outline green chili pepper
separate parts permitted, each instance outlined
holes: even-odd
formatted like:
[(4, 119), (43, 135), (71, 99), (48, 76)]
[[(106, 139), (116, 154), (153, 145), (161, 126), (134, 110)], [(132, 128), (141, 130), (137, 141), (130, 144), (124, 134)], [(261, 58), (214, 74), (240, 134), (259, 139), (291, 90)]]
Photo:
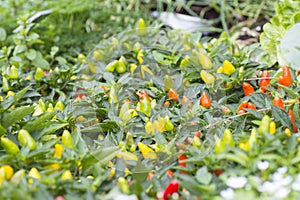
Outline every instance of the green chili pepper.
[(134, 143), (133, 136), (129, 131), (126, 135), (126, 146), (130, 148)]
[(147, 116), (149, 117), (151, 114), (152, 113), (151, 104), (150, 100), (146, 98), (144, 98), (140, 100), (137, 105), (136, 110), (143, 113)]
[(215, 144), (214, 149), (216, 154), (218, 154), (224, 151), (225, 151), (225, 145), (224, 144), (218, 136), (215, 136)]
[(110, 73), (114, 72), (114, 71), (118, 65), (119, 64), (118, 60), (115, 60), (111, 62), (106, 66), (105, 70), (108, 72), (112, 72)]
[(224, 145), (228, 145), (229, 146), (234, 147), (235, 145), (232, 135), (231, 131), (229, 129), (225, 129), (224, 133), (223, 134), (223, 138), (222, 143), (223, 141)]
[(17, 70), (15, 66), (13, 64), (12, 67), (10, 69), (9, 75), (10, 79), (18, 79), (19, 75)]
[(111, 86), (109, 96), (108, 101), (110, 104), (115, 103), (119, 102), (118, 101), (118, 100), (115, 88), (114, 86)]
[(170, 76), (166, 75), (165, 74), (164, 81), (164, 91), (166, 92), (170, 90), (168, 89), (174, 88), (173, 80)]
[(201, 70), (200, 73), (201, 78), (205, 83), (210, 84), (214, 83), (215, 79), (215, 77), (210, 73), (204, 70)]
[(168, 116), (167, 115), (164, 119), (164, 127), (166, 131), (172, 131), (174, 128), (174, 126), (170, 120)]
[(74, 148), (73, 140), (71, 135), (69, 131), (68, 130), (64, 130), (62, 136), (62, 143), (63, 145), (72, 149)]
[(23, 129), (18, 132), (18, 139), (21, 145), (25, 147), (27, 147), (31, 150), (35, 150), (37, 146), (35, 141), (32, 137), (27, 130), (23, 130)]
[(18, 153), (20, 149), (19, 148), (14, 142), (9, 139), (5, 137), (1, 137), (1, 145), (8, 154), (10, 154), (14, 155)]
[(211, 59), (206, 55), (208, 54), (200, 53), (199, 57), (199, 61), (203, 69), (211, 69), (213, 65)]
[(2, 88), (3, 92), (6, 92), (10, 90), (9, 84), (7, 79), (3, 76), (2, 79)]
[(38, 67), (36, 70), (36, 72), (34, 78), (37, 82), (38, 81), (42, 79), (45, 75), (44, 76), (44, 71), (40, 68)]
[(20, 169), (20, 170), (13, 174), (13, 175), (10, 181), (14, 186), (17, 186), (22, 180), (25, 175), (25, 171), (24, 169)]
[(261, 134), (265, 132), (268, 132), (269, 134), (270, 130), (270, 117), (267, 115), (266, 115), (262, 118), (261, 123), (258, 129), (258, 133)]
[(137, 31), (140, 36), (143, 36), (147, 34), (147, 29), (144, 19), (140, 18), (137, 24)]
[(123, 177), (119, 177), (118, 179), (118, 183), (120, 187), (120, 189), (123, 193), (128, 194), (130, 193), (130, 190), (127, 182), (125, 178)]

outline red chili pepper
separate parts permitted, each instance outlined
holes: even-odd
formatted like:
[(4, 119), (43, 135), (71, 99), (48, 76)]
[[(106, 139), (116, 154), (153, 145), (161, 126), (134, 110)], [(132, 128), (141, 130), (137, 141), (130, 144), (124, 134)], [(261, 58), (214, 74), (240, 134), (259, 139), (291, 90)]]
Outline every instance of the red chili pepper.
[(179, 184), (177, 180), (175, 179), (176, 180), (172, 180), (167, 187), (163, 193), (163, 196), (164, 200), (168, 200), (168, 196), (173, 194), (174, 193), (178, 193), (179, 188)]
[(279, 96), (275, 96), (275, 97), (272, 102), (273, 105), (279, 107), (279, 108), (284, 109), (284, 104), (282, 100)]
[(201, 137), (201, 132), (199, 131), (197, 131), (195, 135), (199, 138)]
[(178, 101), (179, 99), (179, 97), (177, 91), (175, 89), (171, 88), (168, 93), (168, 98), (172, 99), (174, 101)]
[(255, 92), (255, 91), (251, 84), (247, 82), (244, 82), (243, 85), (243, 89), (245, 97), (246, 96), (250, 95)]
[(291, 122), (293, 129), (294, 132), (298, 132), (298, 131), (297, 127), (295, 123), (295, 119), (293, 111), (290, 109), (289, 108), (288, 113), (291, 119)]
[(54, 199), (57, 200), (63, 200), (66, 199), (62, 196), (58, 196)]
[[(284, 67), (283, 65), (282, 74), (283, 75), (278, 78), (278, 83), (285, 86), (290, 87), (288, 86), (292, 85), (292, 77), (289, 69), (288, 66), (285, 65)], [(278, 89), (280, 89), (280, 87), (278, 84)]]
[(217, 176), (219, 176), (224, 173), (224, 170), (222, 169), (217, 169), (213, 170), (213, 173)]
[(188, 157), (184, 154), (178, 154), (178, 162), (179, 166), (184, 167), (185, 169), (186, 165), (186, 162), (185, 161), (187, 158)]
[(206, 108), (210, 108), (211, 104), (211, 101), (207, 93), (205, 92), (203, 92), (200, 98), (200, 105)]
[(264, 70), (266, 71), (263, 71), (261, 79), (262, 78), (264, 78), (260, 80), (260, 85), (259, 83), (260, 91), (263, 93), (267, 91), (267, 87), (271, 86), (270, 85), (270, 72), (269, 74), (268, 70)]

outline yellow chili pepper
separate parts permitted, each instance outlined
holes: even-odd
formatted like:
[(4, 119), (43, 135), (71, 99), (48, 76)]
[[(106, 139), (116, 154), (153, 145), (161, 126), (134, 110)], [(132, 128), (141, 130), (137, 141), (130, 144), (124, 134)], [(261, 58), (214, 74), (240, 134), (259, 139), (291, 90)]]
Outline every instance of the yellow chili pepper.
[(141, 142), (139, 142), (138, 145), (140, 151), (145, 159), (156, 159), (157, 157), (156, 153), (149, 147), (145, 144)]
[(130, 64), (130, 72), (132, 75), (138, 66), (135, 64)]
[(61, 176), (61, 179), (64, 180), (71, 180), (73, 178), (72, 174), (70, 170), (66, 170)]
[(226, 75), (230, 75), (235, 72), (235, 68), (232, 64), (232, 63), (227, 60), (226, 59), (223, 63), (223, 73), (228, 74)]
[(285, 130), (286, 135), (291, 136), (291, 130), (287, 128)]
[(31, 170), (29, 172), (28, 176), (30, 177), (32, 177), (28, 179), (28, 183), (31, 185), (32, 184), (34, 180), (32, 178), (37, 179), (41, 179), (41, 176), (39, 172), (36, 168), (31, 168)]
[(117, 155), (118, 158), (121, 158), (125, 160), (126, 161), (137, 161), (138, 159), (138, 157), (134, 154), (130, 152), (125, 151), (123, 152), (119, 152)]
[(64, 147), (60, 144), (55, 144), (55, 148), (54, 157), (58, 158), (62, 158), (62, 154), (64, 150)]
[(276, 123), (272, 121), (270, 124), (270, 134), (272, 134), (273, 135), (276, 131)]
[(120, 189), (123, 193), (128, 194), (130, 193), (130, 189), (126, 180), (124, 177), (119, 177), (118, 179), (118, 183), (120, 187)]

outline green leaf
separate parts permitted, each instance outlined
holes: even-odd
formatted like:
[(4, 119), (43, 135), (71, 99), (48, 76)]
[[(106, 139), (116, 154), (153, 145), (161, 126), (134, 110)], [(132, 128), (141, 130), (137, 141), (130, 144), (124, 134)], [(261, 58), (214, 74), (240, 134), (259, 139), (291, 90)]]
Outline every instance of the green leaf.
[(52, 125), (44, 129), (39, 133), (39, 137), (41, 137), (41, 136), (53, 133), (58, 130), (59, 130), (64, 127), (70, 124), (67, 123), (62, 123), (64, 124), (50, 124)]
[(288, 87), (284, 86), (280, 84), (279, 84), (281, 88), (293, 98), (298, 98), (298, 94), (299, 93), (295, 92), (296, 91)]
[(45, 113), (39, 116), (32, 121), (27, 122), (25, 126), (22, 128), (30, 132), (37, 130), (40, 130), (49, 125), (46, 125), (46, 126), (42, 124), (46, 124), (43, 122), (45, 122), (50, 119), (51, 119), (55, 116), (56, 112), (50, 112), (48, 113), (49, 112)]
[(10, 98), (6, 101), (4, 101), (2, 105), (4, 110), (6, 110), (12, 105), (21, 99), (30, 88), (31, 87), (30, 85), (26, 87), (17, 93), (11, 98)]
[(294, 69), (299, 71), (300, 69), (300, 42), (299, 38), (300, 32), (300, 23), (296, 23), (292, 28), (290, 28), (282, 39), (280, 44), (280, 48), (278, 53), (278, 57), (282, 59), (278, 59), (278, 61), (281, 66), (286, 65), (287, 65)]
[(150, 170), (139, 160), (138, 160), (136, 165), (134, 169), (133, 170), (133, 178), (139, 182), (145, 181), (147, 179), (148, 173)]
[(209, 173), (206, 166), (205, 166), (201, 167), (201, 168), (197, 170), (196, 177), (197, 181), (203, 184), (207, 185), (211, 182), (212, 178), (212, 177), (211, 173)]
[(250, 109), (245, 109), (247, 112), (251, 114), (257, 118), (262, 118), (263, 116), (261, 113), (256, 110)]
[(110, 146), (112, 147), (107, 147), (98, 149), (92, 152), (91, 154), (95, 159), (99, 160), (99, 163), (105, 165), (103, 164), (107, 164), (107, 162), (111, 160), (121, 151), (118, 147), (114, 146)]
[(251, 99), (252, 103), (256, 105), (257, 107), (261, 108), (265, 108), (265, 95), (257, 93), (255, 93), (249, 96), (247, 96), (247, 100), (250, 99)]
[(32, 61), (33, 60), (36, 58), (37, 54), (35, 50), (33, 49), (29, 49), (29, 51), (25, 53), (25, 55), (28, 59)]
[(2, 41), (6, 40), (7, 35), (5, 29), (4, 30), (1, 26), (0, 28), (0, 41)]
[(6, 130), (0, 123), (0, 138), (1, 136), (6, 134)]
[(272, 105), (271, 106), (272, 115), (274, 116), (275, 120), (279, 121), (283, 124), (282, 125), (287, 127), (291, 130), (293, 130), (293, 127), (292, 129), (290, 118), (287, 112), (276, 106)]
[(3, 117), (2, 124), (4, 128), (6, 128), (13, 124), (13, 123), (18, 121), (22, 119), (23, 119), (23, 117), (27, 115), (33, 111), (34, 110), (34, 106), (23, 106), (14, 109), (9, 113), (5, 113)]

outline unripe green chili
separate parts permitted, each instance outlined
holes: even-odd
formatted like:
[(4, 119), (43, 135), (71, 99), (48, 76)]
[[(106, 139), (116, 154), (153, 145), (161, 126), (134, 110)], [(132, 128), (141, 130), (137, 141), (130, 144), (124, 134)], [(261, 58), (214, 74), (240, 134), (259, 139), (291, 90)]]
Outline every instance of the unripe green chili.
[(15, 66), (13, 64), (11, 68), (10, 67), (9, 78), (12, 79), (18, 79), (19, 75), (17, 70)]
[(1, 145), (8, 154), (10, 154), (14, 155), (18, 153), (20, 149), (19, 148), (14, 142), (9, 139), (5, 137), (1, 137)]
[(270, 117), (267, 115), (266, 115), (262, 118), (261, 123), (258, 129), (258, 133), (261, 134), (265, 132), (270, 132)]
[(13, 175), (10, 181), (14, 186), (17, 186), (22, 180), (25, 175), (25, 171), (24, 169), (20, 169), (20, 170), (13, 174)]
[(129, 131), (126, 135), (126, 146), (131, 147), (134, 143), (133, 136)]
[(210, 84), (214, 83), (215, 79), (215, 77), (210, 73), (204, 70), (201, 70), (200, 73), (201, 78), (205, 83)]
[(224, 144), (218, 136), (215, 136), (215, 144), (214, 149), (216, 154), (218, 154), (224, 151), (225, 151), (225, 145)]
[(138, 111), (143, 113), (147, 116), (149, 117), (151, 114), (152, 113), (151, 104), (150, 100), (146, 98), (142, 99), (138, 102), (136, 109)]
[(143, 36), (147, 34), (147, 29), (144, 19), (140, 18), (137, 24), (137, 31), (139, 35)]
[(45, 75), (44, 76), (44, 71), (40, 68), (38, 67), (36, 70), (36, 72), (34, 78), (37, 82), (38, 81), (42, 79)]
[(71, 135), (69, 131), (68, 130), (64, 130), (62, 136), (62, 143), (63, 145), (72, 149), (74, 148), (73, 140)]
[(7, 79), (3, 76), (2, 79), (2, 88), (3, 92), (6, 92), (10, 90), (9, 84)]
[(125, 178), (123, 177), (119, 177), (118, 179), (118, 183), (120, 187), (120, 189), (123, 193), (128, 194), (130, 193), (130, 190), (127, 182)]
[(115, 60), (111, 62), (106, 66), (105, 70), (108, 72), (112, 72), (110, 73), (114, 72), (114, 71), (119, 63), (118, 60)]
[(27, 130), (23, 130), (23, 129), (18, 132), (18, 139), (21, 145), (25, 147), (27, 147), (31, 150), (35, 150), (37, 146), (35, 141), (32, 137)]
[(235, 146), (235, 145), (231, 131), (229, 129), (225, 129), (222, 142), (225, 144), (223, 145), (227, 145), (233, 147)]
[(164, 91), (167, 92), (172, 88), (174, 88), (173, 80), (172, 79), (169, 75), (165, 75), (164, 78)]
[(199, 60), (199, 61), (203, 69), (211, 69), (213, 65), (211, 59), (206, 55), (208, 54), (200, 53), (199, 58), (198, 56)]

